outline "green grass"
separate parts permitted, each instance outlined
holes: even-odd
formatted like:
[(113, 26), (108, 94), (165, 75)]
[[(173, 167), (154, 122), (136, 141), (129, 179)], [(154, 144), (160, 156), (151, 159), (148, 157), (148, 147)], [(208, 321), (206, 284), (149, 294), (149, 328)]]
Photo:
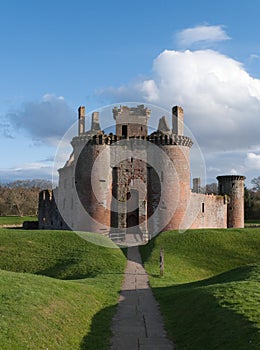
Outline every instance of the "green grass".
[[(97, 274), (116, 273), (121, 272), (122, 268), (122, 255), (118, 248), (112, 249), (93, 244), (81, 238), (73, 232), (69, 231), (37, 230), (18, 230), (0, 229), (0, 269), (17, 272), (25, 272), (35, 274), (40, 274), (61, 279), (76, 279), (96, 276)], [(103, 244), (111, 243), (111, 241), (102, 236)]]
[[(59, 231), (33, 231), (0, 229), (0, 236), (0, 298), (0, 342), (2, 350), (45, 349), (87, 349), (92, 350), (109, 348), (110, 330), (110, 322), (115, 311), (126, 260), (121, 250), (117, 248), (109, 248), (95, 245), (81, 238), (73, 232)], [(108, 243), (104, 237), (104, 244)]]
[(0, 216), (0, 226), (7, 225), (22, 225), (24, 221), (37, 221), (37, 217), (35, 216), (21, 216), (23, 217), (17, 216)]
[[(205, 349), (259, 349), (260, 341), (260, 229), (250, 229), (236, 230), (193, 230), (182, 234), (175, 232), (166, 232), (159, 235), (147, 245), (140, 248), (146, 269), (150, 275), (150, 283), (163, 313), (167, 330), (179, 350), (186, 349), (198, 350)], [(159, 255), (161, 246), (165, 250), (165, 272), (163, 277), (159, 277)]]

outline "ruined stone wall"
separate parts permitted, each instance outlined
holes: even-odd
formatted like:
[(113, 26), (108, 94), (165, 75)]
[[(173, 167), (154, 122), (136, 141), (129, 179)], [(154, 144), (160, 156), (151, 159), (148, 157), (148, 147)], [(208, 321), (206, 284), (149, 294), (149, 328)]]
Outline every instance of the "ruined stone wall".
[(40, 192), (39, 196), (38, 219), (39, 223), (38, 225), (39, 229), (51, 229), (49, 230), (58, 229), (64, 230), (69, 229), (69, 228), (61, 216), (56, 203), (55, 198), (56, 197), (57, 199), (57, 194), (55, 193), (55, 189), (54, 191), (50, 190), (44, 190)]
[(111, 154), (111, 165), (113, 177), (112, 184), (112, 192), (113, 196), (111, 224), (113, 231), (117, 232), (133, 233), (134, 229), (136, 234), (140, 234), (144, 237), (147, 233), (147, 227), (146, 223), (147, 213), (147, 164), (146, 160), (147, 156), (146, 149), (141, 138), (130, 138), (132, 139), (122, 140), (118, 143), (114, 143), (110, 148)]
[(191, 193), (189, 206), (186, 220), (189, 224), (191, 229), (200, 228), (227, 228), (227, 199), (225, 196), (217, 195), (209, 194), (211, 195), (205, 194)]

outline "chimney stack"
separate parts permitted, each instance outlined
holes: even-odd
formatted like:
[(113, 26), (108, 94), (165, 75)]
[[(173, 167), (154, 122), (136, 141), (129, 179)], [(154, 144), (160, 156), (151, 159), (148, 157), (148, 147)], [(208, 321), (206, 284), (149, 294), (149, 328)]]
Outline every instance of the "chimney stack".
[(93, 112), (92, 115), (92, 119), (91, 130), (95, 131), (99, 131), (101, 130), (100, 126), (99, 117), (99, 112)]
[(79, 136), (85, 133), (85, 108), (84, 106), (80, 106), (78, 109), (78, 134)]
[(184, 113), (182, 107), (178, 106), (174, 106), (172, 109), (172, 132), (178, 135), (183, 135), (184, 131)]

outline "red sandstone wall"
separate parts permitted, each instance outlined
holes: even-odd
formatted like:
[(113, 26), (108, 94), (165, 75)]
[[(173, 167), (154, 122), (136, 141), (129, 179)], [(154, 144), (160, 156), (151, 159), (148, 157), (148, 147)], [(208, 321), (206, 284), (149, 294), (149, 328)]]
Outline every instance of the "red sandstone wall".
[[(87, 225), (85, 229), (93, 232), (102, 233), (106, 233), (110, 227), (110, 218), (111, 214), (110, 210), (111, 196), (111, 176), (109, 152), (105, 152), (105, 150), (108, 146), (106, 144), (96, 145), (87, 144), (81, 153), (78, 162), (78, 166), (75, 173), (76, 174), (77, 190), (81, 203), (92, 219), (85, 225)], [(100, 157), (99, 161), (96, 164), (95, 162), (98, 157)], [(92, 180), (94, 183), (91, 182), (92, 171), (94, 172)]]
[(189, 214), (190, 218), (190, 228), (227, 228), (227, 203), (225, 203), (225, 197), (217, 195), (207, 195), (203, 194), (191, 193), (190, 202)]
[(183, 146), (163, 146), (163, 149), (172, 161), (175, 172), (172, 174), (168, 172), (167, 164), (164, 168), (166, 187), (162, 194), (162, 198), (165, 203), (166, 209), (172, 210), (173, 214), (170, 219), (168, 223), (164, 228), (164, 230), (179, 229), (184, 229), (186, 225), (184, 219), (189, 204), (190, 192), (190, 148)]
[(229, 195), (228, 214), (228, 227), (233, 228), (231, 227), (238, 228), (244, 228), (244, 177), (240, 176), (233, 175), (220, 177), (221, 179), (220, 184), (222, 193)]

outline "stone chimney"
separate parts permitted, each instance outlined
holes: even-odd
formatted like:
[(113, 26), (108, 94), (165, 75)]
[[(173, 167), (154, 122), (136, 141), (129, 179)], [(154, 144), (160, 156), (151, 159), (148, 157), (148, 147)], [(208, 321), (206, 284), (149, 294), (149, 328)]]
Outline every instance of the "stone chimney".
[(79, 136), (85, 133), (85, 108), (84, 106), (80, 106), (78, 109), (78, 134)]
[(92, 119), (91, 130), (97, 131), (101, 130), (99, 119), (99, 112), (93, 112), (92, 115)]
[(201, 193), (201, 179), (199, 178), (193, 178), (193, 192), (196, 193)]
[(184, 113), (182, 107), (178, 106), (174, 106), (172, 109), (172, 131), (174, 134), (183, 135), (184, 131)]

